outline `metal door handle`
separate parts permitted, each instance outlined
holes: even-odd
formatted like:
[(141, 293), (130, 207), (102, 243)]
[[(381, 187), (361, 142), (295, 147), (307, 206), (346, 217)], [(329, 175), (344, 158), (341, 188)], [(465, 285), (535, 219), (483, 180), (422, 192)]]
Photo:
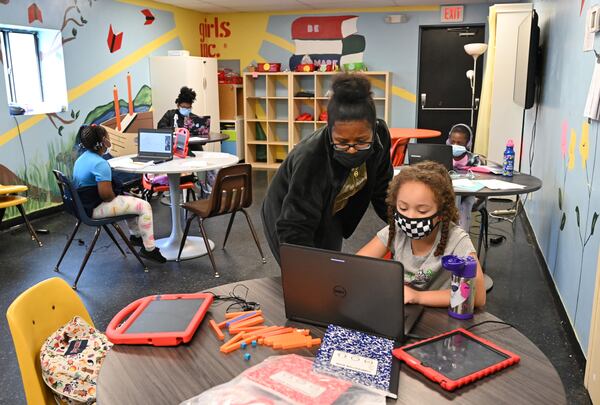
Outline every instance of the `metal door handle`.
[(439, 111), (471, 111), (471, 107), (449, 107), (445, 108), (439, 107), (433, 108), (435, 107), (426, 107), (426, 103), (427, 97), (426, 93), (421, 93), (420, 97), (421, 107), (422, 110)]

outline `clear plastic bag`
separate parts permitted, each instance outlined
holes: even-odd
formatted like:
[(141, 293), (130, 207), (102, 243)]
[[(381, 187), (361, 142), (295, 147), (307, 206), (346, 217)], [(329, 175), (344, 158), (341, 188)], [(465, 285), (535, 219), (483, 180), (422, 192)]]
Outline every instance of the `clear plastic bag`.
[(347, 381), (312, 371), (313, 359), (292, 354), (280, 356), (271, 356), (259, 364), (249, 368), (229, 382), (212, 388), (197, 396), (184, 401), (179, 405), (269, 405), (292, 404), (308, 405), (312, 404), (327, 405), (335, 403), (336, 405), (357, 404), (375, 405), (386, 404), (385, 396), (366, 389)]

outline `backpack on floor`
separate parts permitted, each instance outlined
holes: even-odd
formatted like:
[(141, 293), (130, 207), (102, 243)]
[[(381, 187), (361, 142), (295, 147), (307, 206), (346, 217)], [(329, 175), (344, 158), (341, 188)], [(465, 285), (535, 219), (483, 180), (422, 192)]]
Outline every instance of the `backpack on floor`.
[(105, 335), (97, 330), (80, 317), (77, 316), (52, 334), (44, 343), (41, 348), (40, 355), (42, 375), (44, 381), (52, 390), (58, 404), (93, 404), (96, 400), (96, 383), (101, 365), (108, 351), (112, 346)]

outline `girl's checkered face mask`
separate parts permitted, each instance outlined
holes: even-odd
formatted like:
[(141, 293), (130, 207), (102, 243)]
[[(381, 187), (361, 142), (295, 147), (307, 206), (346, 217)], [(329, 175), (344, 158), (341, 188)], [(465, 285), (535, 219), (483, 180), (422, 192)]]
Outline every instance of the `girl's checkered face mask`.
[(432, 221), (438, 216), (438, 212), (429, 217), (423, 218), (409, 218), (394, 210), (394, 218), (397, 225), (410, 239), (421, 239), (431, 234), (437, 225)]

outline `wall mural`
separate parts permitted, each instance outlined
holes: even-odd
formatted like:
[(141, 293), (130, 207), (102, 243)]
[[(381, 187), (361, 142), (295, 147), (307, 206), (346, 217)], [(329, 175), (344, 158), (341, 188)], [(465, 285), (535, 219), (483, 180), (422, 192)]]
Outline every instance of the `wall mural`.
[[(99, 124), (115, 117), (115, 108), (111, 97), (113, 84), (123, 85), (126, 78), (126, 68), (134, 70), (138, 78), (134, 87), (137, 91), (133, 100), (134, 112), (149, 111), (152, 104), (146, 56), (157, 50), (164, 55), (168, 49), (181, 49), (181, 41), (190, 42), (195, 36), (186, 34), (190, 29), (185, 20), (178, 28), (174, 20), (181, 21), (183, 15), (194, 18), (195, 14), (167, 5), (168, 11), (149, 9), (155, 3), (145, 2), (145, 8), (123, 2), (88, 0), (40, 0), (29, 3), (0, 0), (0, 23), (58, 29), (62, 31), (70, 109), (64, 113), (51, 113), (44, 116), (23, 116), (8, 120), (0, 119), (0, 184), (29, 184), (28, 202), (26, 208), (28, 212), (50, 207), (61, 202), (59, 191), (52, 173), (53, 168), (70, 175), (77, 156), (76, 134), (80, 125)], [(0, 75), (0, 115), (8, 110), (4, 95), (4, 80)], [(131, 62), (122, 60), (150, 44), (153, 46)], [(128, 102), (119, 98), (119, 110), (123, 113), (128, 113)], [(19, 215), (15, 210), (10, 209), (6, 211), (5, 220)], [(117, 29), (122, 26), (130, 32), (135, 29), (135, 35), (127, 37), (123, 31)], [(24, 151), (20, 149), (18, 134), (24, 142)], [(15, 124), (18, 119), (20, 126), (19, 132)], [(112, 55), (124, 54), (116, 59)], [(75, 39), (86, 38), (82, 43)], [(160, 40), (160, 45), (152, 45)], [(130, 26), (123, 21), (131, 22)]]
[(290, 56), (289, 63), (290, 70), (295, 70), (298, 65), (302, 63), (302, 59), (305, 55), (309, 56), (315, 65), (330, 65), (342, 68), (344, 64), (357, 63), (362, 63), (366, 44), (365, 37), (357, 34), (357, 28), (358, 16), (310, 16), (298, 18), (291, 23), (291, 34), (295, 47), (294, 55)]

